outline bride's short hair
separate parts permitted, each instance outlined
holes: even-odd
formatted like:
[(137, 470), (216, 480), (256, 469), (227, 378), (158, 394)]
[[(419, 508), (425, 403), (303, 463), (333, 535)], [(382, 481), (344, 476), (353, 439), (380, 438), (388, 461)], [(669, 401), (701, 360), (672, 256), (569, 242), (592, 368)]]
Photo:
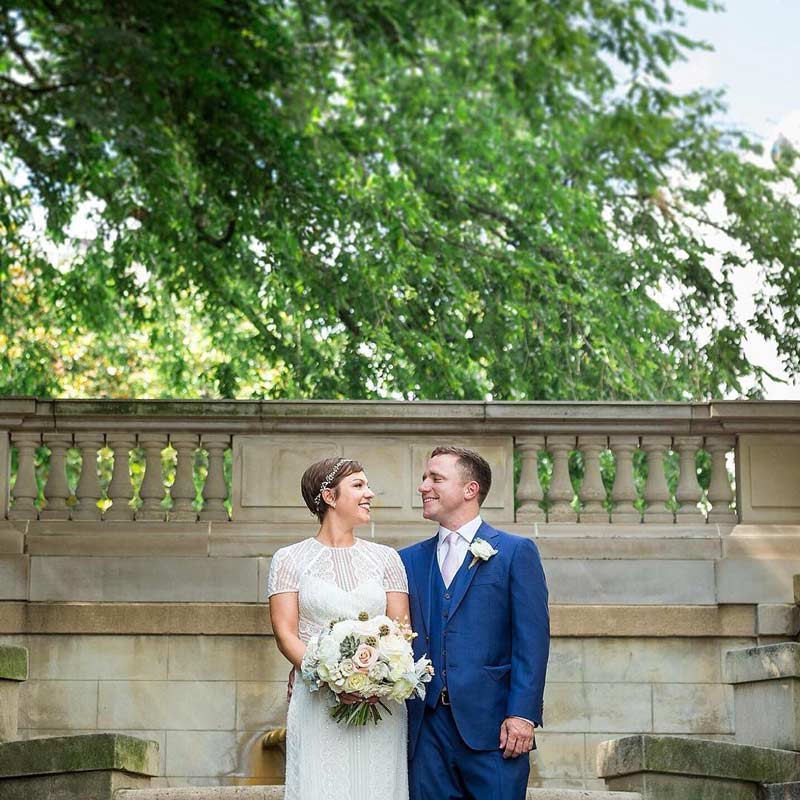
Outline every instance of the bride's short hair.
[(363, 471), (362, 465), (354, 459), (329, 458), (315, 462), (306, 469), (301, 479), (301, 490), (304, 501), (312, 514), (322, 521), (329, 507), (322, 496), (322, 492), (326, 489), (333, 490), (334, 497), (338, 497), (338, 486), (343, 479), (352, 474)]

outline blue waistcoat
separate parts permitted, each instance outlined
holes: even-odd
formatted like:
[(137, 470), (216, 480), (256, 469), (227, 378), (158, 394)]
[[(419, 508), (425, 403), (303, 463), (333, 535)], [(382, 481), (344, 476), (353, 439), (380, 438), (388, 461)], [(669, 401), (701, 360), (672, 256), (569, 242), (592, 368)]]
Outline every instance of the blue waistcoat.
[(450, 586), (446, 587), (437, 563), (431, 570), (431, 582), (430, 631), (429, 654), (435, 671), (434, 676), (426, 689), (426, 704), (431, 707), (435, 707), (443, 688), (447, 688), (447, 624), (450, 614), (450, 606), (460, 584), (466, 579), (467, 565), (471, 559), (471, 554), (467, 552), (467, 556), (451, 582)]

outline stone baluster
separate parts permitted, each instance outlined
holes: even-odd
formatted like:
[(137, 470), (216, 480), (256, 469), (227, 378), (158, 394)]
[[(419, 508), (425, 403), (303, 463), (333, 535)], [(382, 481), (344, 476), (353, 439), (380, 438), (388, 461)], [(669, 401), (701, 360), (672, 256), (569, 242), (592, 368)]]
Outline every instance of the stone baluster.
[(40, 433), (26, 432), (13, 432), (11, 440), (13, 445), (17, 448), (19, 454), (17, 479), (13, 491), (14, 504), (9, 511), (9, 518), (20, 520), (37, 520), (37, 510), (35, 503), (38, 494), (35, 473), (35, 451), (40, 446), (41, 438)]
[(580, 522), (595, 523), (609, 523), (609, 514), (604, 505), (606, 498), (606, 490), (602, 480), (600, 460), (600, 453), (607, 449), (607, 438), (603, 436), (578, 436), (578, 449), (583, 453), (584, 465), (584, 476), (579, 495), (582, 503), (580, 514)]
[(44, 443), (50, 450), (50, 460), (48, 476), (44, 490), (46, 505), (39, 513), (39, 518), (43, 520), (67, 520), (70, 516), (70, 510), (67, 501), (70, 495), (66, 477), (66, 450), (72, 446), (72, 435), (63, 433), (47, 432), (43, 435)]
[(734, 436), (710, 436), (706, 438), (705, 449), (711, 454), (711, 476), (708, 494), (708, 500), (711, 505), (707, 521), (715, 523), (736, 523), (738, 514), (730, 508), (733, 497), (733, 491), (729, 480), (726, 459), (727, 454), (734, 449), (736, 442)]
[(227, 496), (227, 488), (224, 475), (224, 455), (230, 444), (230, 435), (210, 433), (202, 435), (202, 446), (208, 453), (208, 475), (203, 490), (204, 506), (200, 514), (200, 519), (227, 521), (228, 515), (224, 503)]
[(614, 455), (615, 463), (615, 478), (612, 493), (614, 504), (611, 514), (612, 523), (641, 523), (641, 512), (633, 505), (637, 498), (637, 494), (634, 482), (633, 459), (639, 445), (639, 437), (630, 435), (610, 436), (609, 446)]
[(702, 443), (702, 438), (698, 436), (676, 436), (673, 441), (673, 447), (679, 453), (680, 469), (679, 481), (676, 489), (675, 496), (679, 507), (676, 512), (677, 523), (705, 523), (705, 516), (697, 505), (702, 495), (702, 488), (697, 479), (696, 454)]
[(547, 436), (547, 448), (553, 458), (553, 472), (548, 494), (550, 505), (547, 516), (549, 522), (576, 522), (576, 514), (571, 505), (574, 496), (574, 492), (569, 473), (569, 453), (575, 448), (575, 437), (558, 434)]
[(174, 521), (197, 521), (197, 514), (193, 507), (196, 491), (193, 478), (194, 456), (199, 443), (197, 434), (187, 433), (178, 433), (170, 436), (170, 443), (177, 453), (177, 463), (175, 479), (171, 491), (173, 506), (169, 513), (169, 520)]
[(138, 435), (138, 443), (145, 453), (145, 473), (140, 489), (142, 504), (136, 511), (136, 521), (164, 521), (166, 517), (166, 510), (161, 506), (166, 494), (162, 472), (162, 451), (167, 447), (167, 435), (155, 432), (146, 432)]
[(130, 474), (129, 459), (130, 452), (135, 446), (135, 435), (125, 432), (115, 432), (107, 435), (107, 446), (114, 451), (112, 475), (108, 488), (108, 495), (112, 502), (112, 506), (104, 512), (104, 520), (134, 520), (134, 511), (130, 505), (134, 493)]
[(101, 511), (97, 504), (101, 498), (102, 494), (97, 465), (98, 459), (98, 452), (104, 445), (104, 436), (99, 432), (75, 433), (75, 445), (81, 450), (81, 470), (76, 490), (77, 504), (73, 507), (71, 516), (73, 520), (101, 520)]
[(644, 491), (646, 506), (644, 517), (645, 523), (674, 523), (674, 515), (665, 505), (670, 496), (664, 469), (664, 460), (671, 443), (670, 437), (652, 436), (644, 436), (641, 444), (647, 456), (647, 469), (648, 473)]
[(519, 483), (517, 490), (517, 498), (518, 506), (516, 518), (518, 522), (543, 522), (546, 518), (540, 504), (544, 497), (538, 474), (538, 453), (545, 449), (545, 440), (543, 436), (528, 436), (516, 438), (516, 449), (520, 456), (521, 468)]
[(11, 452), (9, 432), (0, 430), (0, 520), (7, 518), (10, 502), (10, 497), (9, 486), (11, 470)]

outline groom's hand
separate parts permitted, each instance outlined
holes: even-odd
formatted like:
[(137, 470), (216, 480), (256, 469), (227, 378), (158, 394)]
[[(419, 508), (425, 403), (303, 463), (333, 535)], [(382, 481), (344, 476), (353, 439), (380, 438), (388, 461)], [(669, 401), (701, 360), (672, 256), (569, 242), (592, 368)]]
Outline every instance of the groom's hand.
[(499, 747), (503, 752), (503, 758), (515, 758), (532, 750), (534, 741), (534, 726), (529, 722), (518, 717), (509, 717), (504, 720), (501, 726)]

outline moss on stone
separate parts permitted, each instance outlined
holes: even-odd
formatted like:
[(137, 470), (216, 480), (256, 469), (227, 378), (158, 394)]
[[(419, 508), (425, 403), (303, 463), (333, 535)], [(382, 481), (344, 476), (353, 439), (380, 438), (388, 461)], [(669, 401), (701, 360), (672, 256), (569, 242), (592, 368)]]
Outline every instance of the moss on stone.
[(140, 775), (153, 776), (158, 774), (158, 743), (120, 734), (91, 734), (0, 743), (0, 777), (22, 776), (100, 770), (117, 770)]
[(17, 646), (5, 645), (0, 645), (0, 679), (6, 680), (23, 681), (27, 680), (28, 676), (28, 652), (26, 648)]
[(800, 753), (696, 738), (648, 735), (641, 735), (604, 742), (599, 751), (599, 765), (602, 776), (608, 777), (645, 772), (701, 776), (761, 783), (772, 783), (800, 780)]

